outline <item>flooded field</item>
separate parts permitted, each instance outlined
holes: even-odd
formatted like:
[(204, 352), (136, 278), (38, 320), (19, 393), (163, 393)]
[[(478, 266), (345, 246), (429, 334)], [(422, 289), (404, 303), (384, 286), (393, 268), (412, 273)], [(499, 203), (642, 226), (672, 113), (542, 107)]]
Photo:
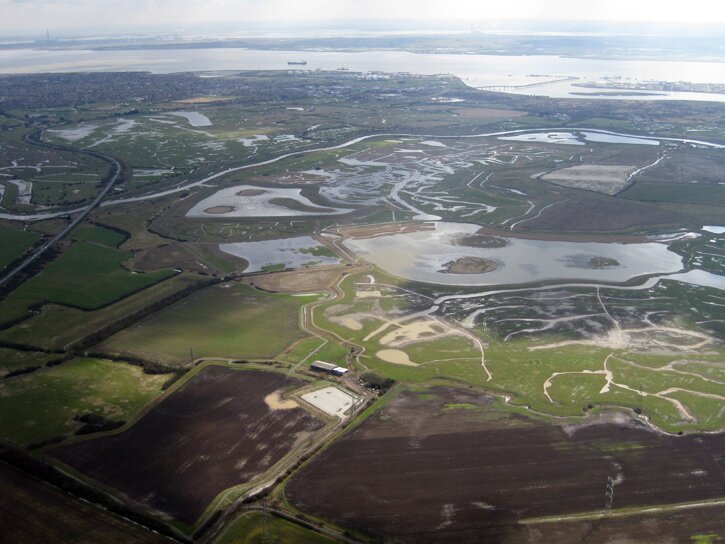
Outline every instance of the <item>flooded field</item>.
[(270, 268), (289, 269), (299, 268), (319, 264), (336, 264), (341, 261), (323, 245), (311, 237), (306, 236), (277, 240), (232, 243), (220, 245), (221, 251), (244, 259), (249, 262), (249, 267), (244, 271), (249, 272), (259, 272)]
[(584, 145), (588, 142), (623, 144), (648, 145), (660, 145), (657, 139), (623, 135), (604, 131), (584, 131), (560, 132), (531, 132), (510, 136), (502, 136), (498, 138), (501, 140), (527, 142), (552, 143), (570, 145)]
[(208, 117), (198, 112), (178, 111), (172, 111), (167, 114), (176, 116), (183, 117), (188, 121), (191, 126), (196, 127), (203, 127), (212, 126), (212, 123)]
[[(510, 238), (504, 247), (483, 248), (462, 246), (456, 241), (479, 232), (480, 226), (471, 224), (438, 222), (434, 231), (403, 233), (364, 239), (349, 239), (344, 242), (354, 252), (387, 272), (409, 280), (446, 285), (492, 285), (534, 283), (545, 281), (578, 280), (608, 282), (622, 282), (646, 274), (676, 272), (682, 269), (681, 258), (661, 243), (643, 243), (633, 244), (547, 241)], [(449, 263), (465, 257), (479, 257), (495, 261), (497, 267), (489, 272), (476, 274), (452, 274), (440, 271)]]
[(256, 217), (279, 217), (321, 215), (337, 215), (347, 213), (352, 210), (319, 206), (300, 194), (302, 189), (290, 188), (264, 188), (247, 185), (240, 185), (221, 190), (197, 203), (187, 212), (186, 217), (233, 217), (237, 218)]

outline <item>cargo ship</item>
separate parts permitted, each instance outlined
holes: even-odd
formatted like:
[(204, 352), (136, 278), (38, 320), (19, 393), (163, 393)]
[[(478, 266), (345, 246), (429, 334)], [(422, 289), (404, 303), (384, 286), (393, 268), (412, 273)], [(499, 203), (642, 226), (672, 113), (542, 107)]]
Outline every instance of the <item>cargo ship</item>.
[(288, 65), (307, 65), (307, 62), (305, 61), (288, 61)]

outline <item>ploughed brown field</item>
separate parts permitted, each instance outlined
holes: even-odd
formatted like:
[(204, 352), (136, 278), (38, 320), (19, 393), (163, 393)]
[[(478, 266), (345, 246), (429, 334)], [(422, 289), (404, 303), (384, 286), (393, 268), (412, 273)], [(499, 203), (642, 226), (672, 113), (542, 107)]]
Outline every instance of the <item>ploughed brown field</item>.
[(341, 525), (377, 535), (393, 537), (402, 542), (497, 542), (520, 541), (531, 530), (517, 524), (526, 518), (602, 510), (604, 506), (607, 476), (615, 477), (614, 508), (703, 500), (725, 496), (725, 435), (671, 437), (657, 434), (634, 424), (614, 423), (610, 417), (595, 424), (563, 427), (502, 412), (488, 396), (471, 391), (438, 387), (420, 392), (405, 391), (303, 468), (285, 488), (288, 499), (303, 511), (333, 520)]
[(195, 522), (214, 498), (224, 489), (253, 480), (271, 467), (308, 436), (322, 427), (323, 423), (299, 407), (288, 409), (271, 409), (265, 401), (267, 395), (303, 384), (278, 373), (210, 366), (203, 369), (180, 389), (167, 397), (129, 429), (121, 433), (55, 448), (51, 453), (58, 459), (100, 482), (116, 489), (138, 502), (168, 514), (174, 518), (187, 523)]
[(680, 544), (720, 543), (723, 539), (723, 516), (725, 512), (723, 504), (705, 507), (663, 512), (651, 512), (647, 514), (582, 521), (557, 522), (527, 525), (520, 533), (526, 538), (519, 538), (518, 542), (535, 543), (576, 544)]
[(161, 544), (169, 540), (138, 525), (111, 514), (100, 508), (71, 496), (0, 463), (0, 542), (18, 544), (124, 544), (132, 542), (139, 544)]

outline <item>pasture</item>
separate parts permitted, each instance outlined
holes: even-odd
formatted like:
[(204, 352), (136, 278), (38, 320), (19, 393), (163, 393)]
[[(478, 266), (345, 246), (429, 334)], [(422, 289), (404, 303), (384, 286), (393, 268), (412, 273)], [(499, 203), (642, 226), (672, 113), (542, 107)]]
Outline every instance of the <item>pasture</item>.
[(0, 438), (25, 446), (70, 436), (84, 425), (74, 417), (90, 413), (99, 415), (111, 421), (127, 421), (133, 418), (144, 406), (161, 393), (162, 386), (168, 379), (169, 375), (148, 375), (138, 366), (98, 359), (82, 358), (27, 374), (0, 381)]
[(3, 242), (0, 245), (0, 272), (8, 265), (17, 259), (31, 246), (40, 239), (40, 234), (33, 231), (21, 230), (0, 225), (0, 238)]
[(0, 312), (3, 316), (3, 321), (7, 322), (27, 316), (29, 307), (49, 302), (89, 310), (97, 309), (105, 306), (172, 276), (174, 272), (167, 270), (144, 274), (133, 273), (122, 267), (121, 262), (130, 257), (132, 253), (118, 250), (94, 243), (82, 241), (75, 243), (49, 264), (39, 273), (18, 287), (0, 303)]
[(51, 303), (43, 305), (41, 309), (28, 318), (9, 328), (0, 330), (0, 341), (4, 341), (49, 349), (64, 349), (81, 341), (97, 331), (111, 326), (146, 310), (150, 305), (159, 304), (166, 299), (174, 297), (186, 289), (190, 289), (203, 279), (198, 275), (181, 273), (155, 285), (150, 289), (142, 290), (114, 303), (92, 311)]
[(49, 361), (57, 360), (60, 356), (57, 354), (29, 351), (22, 351), (8, 348), (0, 347), (0, 377), (4, 377), (11, 373), (20, 371), (40, 368)]
[(150, 316), (112, 337), (102, 345), (102, 349), (111, 353), (122, 353), (179, 365), (189, 359), (192, 349), (194, 358), (215, 357), (234, 359), (273, 359), (295, 340), (302, 338), (305, 334), (299, 327), (299, 314), (301, 306), (314, 300), (319, 295), (297, 296), (264, 293), (244, 284), (229, 282), (204, 289)]
[(76, 227), (71, 233), (71, 237), (76, 240), (97, 243), (112, 248), (116, 248), (122, 244), (128, 237), (120, 232), (100, 225), (84, 222)]
[(261, 512), (252, 511), (241, 515), (231, 522), (218, 538), (214, 540), (214, 544), (254, 544), (279, 543), (310, 544), (334, 544), (335, 541), (299, 525), (273, 515), (269, 515), (266, 520)]

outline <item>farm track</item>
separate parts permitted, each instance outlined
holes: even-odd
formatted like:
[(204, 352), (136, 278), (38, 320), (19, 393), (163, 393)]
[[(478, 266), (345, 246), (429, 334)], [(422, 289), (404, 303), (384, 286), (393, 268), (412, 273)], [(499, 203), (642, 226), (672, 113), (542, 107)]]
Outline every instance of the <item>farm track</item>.
[[(345, 296), (339, 286), (342, 281), (349, 275), (345, 272), (338, 280), (328, 293), (327, 298), (302, 306), (300, 313), (300, 328), (306, 332), (323, 340), (325, 342), (294, 367), (295, 371), (311, 356), (327, 344), (329, 340), (324, 335), (331, 335), (344, 345), (350, 345), (354, 350), (356, 362), (361, 366), (366, 368), (364, 364), (360, 361), (360, 357), (365, 351), (364, 347), (354, 343), (347, 339), (344, 339), (335, 333), (317, 326), (314, 321), (314, 311), (318, 306), (342, 299)], [(372, 266), (366, 264), (353, 272), (361, 272), (372, 271)]]
[(674, 503), (664, 505), (633, 507), (618, 509), (614, 509), (606, 513), (601, 510), (565, 515), (525, 519), (520, 520), (519, 523), (526, 525), (553, 523), (564, 521), (596, 520), (608, 517), (625, 517), (636, 516), (644, 514), (663, 513), (694, 509), (704, 508), (721, 505), (725, 505), (725, 498), (702, 501), (682, 503)]

